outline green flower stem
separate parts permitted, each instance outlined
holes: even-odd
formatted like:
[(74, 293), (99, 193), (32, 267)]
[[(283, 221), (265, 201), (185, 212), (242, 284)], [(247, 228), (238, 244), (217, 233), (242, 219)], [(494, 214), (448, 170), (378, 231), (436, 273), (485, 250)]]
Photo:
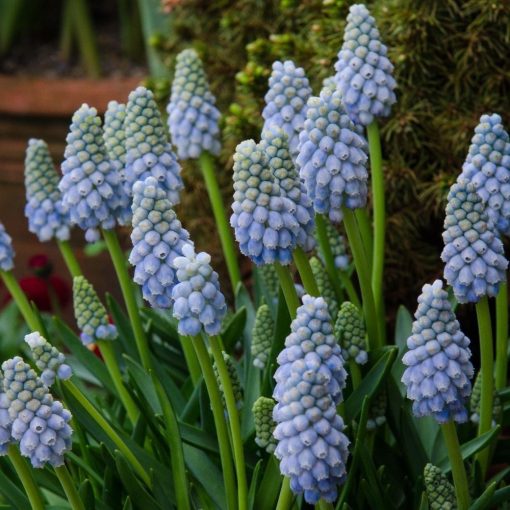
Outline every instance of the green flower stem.
[(296, 311), (300, 304), (299, 300), (291, 274), (289, 268), (286, 266), (282, 266), (280, 263), (276, 262), (274, 266), (278, 276), (280, 285), (282, 289), (289, 312), (291, 319), (295, 318), (296, 314)]
[(377, 318), (370, 280), (370, 276), (366, 269), (368, 266), (367, 257), (365, 252), (355, 216), (353, 211), (343, 207), (344, 223), (360, 284), (363, 300), (363, 309), (368, 336), (368, 343), (371, 351), (381, 345), (381, 337), (377, 327), (378, 323)]
[(451, 420), (445, 424), (441, 425), (444, 439), (446, 444), (452, 472), (456, 496), (458, 508), (458, 510), (468, 510), (470, 503), (470, 498), (468, 488), (468, 482), (464, 464), (461, 453), (460, 446), (455, 425)]
[[(493, 340), (489, 305), (487, 296), (483, 296), (476, 305), (476, 309), (479, 334), (481, 365), (481, 376), (480, 419), (478, 429), (478, 437), (491, 429), (493, 408), (494, 379)], [(488, 447), (477, 453), (476, 458), (480, 463), (482, 475), (484, 475), (487, 469), (489, 461), (490, 450)]]
[(315, 506), (317, 510), (333, 510), (333, 506), (332, 504), (321, 499)]
[(305, 253), (302, 248), (298, 247), (293, 251), (293, 257), (294, 261), (299, 273), (302, 282), (305, 289), (308, 294), (318, 297), (320, 293), (315, 279), (308, 259)]
[(232, 461), (230, 442), (225, 417), (223, 413), (223, 403), (214, 372), (209, 354), (203, 340), (200, 336), (193, 337), (193, 345), (202, 370), (205, 384), (208, 392), (215, 424), (218, 441), (226, 495), (228, 509), (233, 510), (237, 508), (237, 492)]
[(187, 477), (181, 436), (177, 419), (173, 408), (159, 380), (154, 373), (151, 373), (153, 383), (156, 389), (157, 395), (162, 408), (168, 444), (170, 449), (172, 473), (178, 510), (191, 510), (189, 498), (189, 485)]
[(276, 510), (289, 510), (291, 507), (294, 499), (294, 495), (291, 490), (290, 485), (290, 480), (288, 477), (284, 477), (279, 496), (276, 508)]
[(239, 510), (247, 510), (248, 506), (248, 491), (246, 477), (243, 443), (240, 424), (239, 414), (233, 389), (227, 366), (223, 357), (221, 345), (217, 336), (210, 336), (209, 341), (214, 360), (218, 371), (219, 377), (222, 387), (228, 415), (228, 421), (230, 425), (238, 488), (238, 500)]
[(353, 359), (349, 360), (349, 365), (351, 376), (353, 388), (353, 390), (357, 388), (361, 382), (362, 381), (362, 377), (361, 370), (359, 366)]
[(506, 281), (501, 284), (499, 292), (496, 298), (496, 353), (495, 384), (496, 390), (500, 390), (507, 386), (508, 353), (508, 286)]
[(149, 475), (130, 449), (124, 442), (122, 439), (103, 416), (96, 408), (74, 384), (71, 380), (62, 381), (62, 384), (82, 406), (91, 417), (104, 431), (125, 457), (147, 486), (151, 487), (151, 480)]
[(349, 300), (360, 307), (360, 303), (356, 292), (349, 277), (342, 271), (338, 271), (335, 266), (334, 259), (327, 233), (326, 225), (326, 221), (323, 215), (319, 214), (315, 214), (316, 226), (316, 230), (319, 243), (322, 252), (324, 256), (326, 269), (336, 294), (337, 299), (341, 302), (342, 300), (342, 289), (341, 282), (349, 297)]
[(372, 274), (373, 243), (372, 232), (372, 227), (370, 219), (366, 208), (359, 208), (355, 210), (355, 214), (359, 227), (361, 236), (365, 249), (370, 267), (370, 273)]
[(179, 335), (180, 342), (193, 385), (196, 386), (202, 376), (202, 372), (197, 356), (193, 347), (193, 338), (188, 336), (183, 337)]
[[(377, 122), (375, 120), (367, 126), (367, 134), (369, 147), (372, 187), (372, 193), (374, 216), (374, 237), (372, 271), (372, 288), (377, 316), (380, 321), (383, 321), (384, 315), (384, 304), (382, 291), (385, 249), (385, 229), (386, 225), (385, 214), (385, 200), (384, 179), (382, 165), (382, 156), (380, 136)], [(380, 327), (379, 335), (382, 335), (381, 339), (381, 345), (385, 345), (385, 333), (384, 328)]]
[(22, 457), (16, 445), (11, 444), (8, 449), (8, 456), (21, 482), (29, 500), (32, 510), (44, 510), (46, 507), (40, 490), (34, 479), (32, 471), (28, 465), (26, 460)]
[(71, 506), (72, 510), (85, 510), (85, 507), (83, 503), (71, 477), (65, 465), (54, 468), (54, 470), (66, 495), (67, 499)]
[(39, 318), (32, 308), (25, 294), (11, 271), (0, 271), (0, 275), (13, 299), (16, 303), (26, 323), (33, 332), (38, 330), (41, 334), (44, 332), (44, 328)]
[(143, 366), (147, 371), (151, 366), (151, 361), (148, 343), (142, 324), (141, 319), (133, 290), (132, 282), (126, 267), (126, 262), (116, 233), (112, 230), (103, 230), (103, 235), (113, 263), (120, 285), (132, 327), (137, 346)]
[(240, 272), (231, 228), (227, 219), (225, 208), (216, 176), (213, 156), (209, 152), (205, 151), (199, 156), (199, 161), (215, 219), (217, 228), (232, 286), (234, 293), (241, 280)]
[(62, 256), (67, 267), (69, 272), (73, 278), (82, 275), (82, 271), (77, 259), (68, 241), (58, 241), (57, 243)]
[(102, 340), (97, 342), (106, 366), (111, 377), (120, 399), (127, 413), (132, 424), (135, 425), (140, 414), (137, 406), (131, 397), (124, 384), (115, 354), (114, 348), (111, 341), (106, 340)]

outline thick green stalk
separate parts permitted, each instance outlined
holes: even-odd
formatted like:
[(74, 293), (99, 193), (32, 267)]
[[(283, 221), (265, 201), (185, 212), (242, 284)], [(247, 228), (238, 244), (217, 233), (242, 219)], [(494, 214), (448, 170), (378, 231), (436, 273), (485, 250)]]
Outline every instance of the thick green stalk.
[(452, 472), (456, 496), (458, 510), (468, 510), (470, 503), (470, 498), (468, 488), (468, 482), (464, 464), (461, 453), (460, 446), (455, 425), (451, 420), (445, 424), (441, 425), (444, 439), (446, 444)]
[(72, 510), (85, 510), (85, 507), (70, 475), (65, 464), (61, 466), (54, 468), (54, 470), (67, 497), (67, 500), (70, 504)]
[(228, 421), (230, 425), (231, 436), (237, 477), (238, 491), (238, 500), (239, 510), (247, 510), (248, 506), (248, 490), (246, 478), (245, 463), (243, 445), (243, 441), (241, 431), (239, 414), (233, 389), (227, 366), (223, 357), (220, 343), (218, 337), (214, 336), (210, 336), (209, 341), (214, 360), (218, 371), (219, 377), (222, 387), (228, 415)]
[(135, 296), (133, 290), (132, 282), (126, 267), (125, 258), (115, 231), (111, 230), (103, 230), (103, 235), (113, 263), (120, 285), (132, 327), (137, 347), (143, 366), (147, 371), (151, 366), (151, 361), (148, 343), (142, 324)]
[(179, 336), (180, 341), (183, 352), (193, 385), (196, 386), (202, 376), (202, 372), (198, 360), (197, 356), (193, 347), (193, 338), (188, 336)]
[(232, 510), (237, 508), (236, 488), (229, 436), (226, 423), (225, 417), (223, 413), (223, 404), (209, 354), (202, 338), (198, 336), (193, 339), (193, 345), (199, 361), (209, 397), (217, 434), (227, 502), (227, 509)]
[(288, 510), (291, 508), (294, 498), (293, 494), (290, 487), (290, 480), (288, 477), (284, 477), (281, 488), (276, 508), (276, 510)]
[(99, 78), (101, 73), (98, 50), (96, 42), (96, 38), (88, 5), (86, 0), (73, 0), (72, 3), (73, 28), (76, 33), (76, 37), (81, 57), (86, 68), (88, 75), (92, 78)]
[(317, 510), (333, 510), (333, 508), (334, 508), (332, 504), (321, 499), (315, 506)]
[(372, 274), (373, 245), (372, 228), (371, 222), (366, 208), (359, 208), (355, 210), (355, 215), (358, 223), (361, 236), (367, 257), (370, 267), (370, 274)]
[[(487, 296), (483, 296), (476, 305), (476, 309), (479, 334), (481, 365), (481, 378), (480, 417), (478, 429), (478, 437), (491, 429), (493, 409), (494, 380), (493, 339), (489, 305)], [(488, 447), (477, 453), (476, 458), (480, 463), (482, 475), (486, 472), (489, 462), (490, 448)]]
[(69, 272), (73, 278), (82, 275), (82, 271), (80, 266), (72, 249), (68, 241), (58, 241), (57, 243), (60, 250), (62, 256), (67, 267)]
[(131, 397), (124, 384), (115, 354), (114, 348), (111, 341), (105, 340), (98, 341), (99, 348), (104, 361), (120, 399), (127, 413), (132, 424), (135, 425), (140, 414), (137, 406)]
[(370, 279), (367, 269), (368, 265), (366, 255), (361, 238), (355, 216), (352, 210), (345, 208), (343, 209), (344, 219), (344, 223), (360, 284), (363, 300), (363, 309), (368, 336), (368, 341), (370, 349), (374, 349), (381, 345), (380, 333), (378, 330), (378, 323)]
[(294, 261), (299, 273), (301, 280), (306, 291), (310, 295), (318, 297), (320, 293), (315, 279), (308, 259), (305, 253), (302, 248), (298, 247), (294, 250), (293, 255)]
[(282, 289), (287, 306), (291, 319), (293, 319), (296, 315), (296, 311), (300, 304), (292, 277), (289, 268), (286, 266), (282, 266), (280, 263), (276, 262), (274, 266), (278, 276), (280, 285)]
[(31, 506), (32, 510), (44, 510), (46, 507), (40, 490), (34, 479), (32, 470), (28, 465), (26, 460), (22, 458), (17, 446), (13, 444), (11, 444), (8, 449), (8, 456), (22, 484)]
[(230, 278), (234, 293), (241, 278), (235, 246), (231, 228), (227, 219), (225, 208), (216, 176), (213, 157), (209, 152), (205, 151), (200, 154), (199, 162), (207, 189), (215, 220)]
[(500, 285), (499, 293), (496, 298), (496, 352), (495, 385), (496, 390), (500, 390), (506, 387), (507, 383), (508, 357), (508, 286), (506, 281)]

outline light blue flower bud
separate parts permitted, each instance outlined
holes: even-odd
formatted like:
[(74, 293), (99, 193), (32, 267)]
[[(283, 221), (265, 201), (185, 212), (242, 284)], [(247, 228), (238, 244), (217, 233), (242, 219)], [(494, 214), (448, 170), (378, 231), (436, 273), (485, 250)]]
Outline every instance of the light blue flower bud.
[(269, 89), (264, 98), (266, 105), (263, 110), (262, 115), (265, 120), (263, 130), (274, 124), (284, 130), (288, 137), (290, 153), (293, 158), (297, 155), (298, 136), (303, 127), (306, 116), (307, 100), (313, 93), (303, 68), (297, 67), (292, 61), (288, 60), (284, 62), (277, 61), (273, 63), (271, 76), (269, 80)]
[(356, 132), (356, 128), (343, 109), (340, 92), (325, 88), (321, 92), (320, 97), (311, 97), (308, 102), (307, 118), (299, 137), (299, 153), (296, 160), (297, 165), (300, 170), (300, 177), (304, 182), (308, 195), (312, 200), (315, 212), (327, 215), (332, 222), (340, 222), (342, 218), (342, 207), (353, 209), (365, 207), (367, 198), (367, 182), (368, 176), (366, 165), (368, 157), (366, 140)]
[(358, 308), (353, 303), (346, 301), (341, 306), (337, 316), (334, 328), (337, 337), (342, 348), (342, 354), (344, 359), (348, 360), (352, 359), (355, 363), (362, 365), (366, 363), (368, 359), (366, 336), (366, 330), (362, 314)]
[(11, 433), (11, 425), (12, 421), (9, 415), (8, 408), (9, 410), (10, 402), (4, 390), (3, 381), (3, 376), (0, 371), (0, 456), (6, 455), (10, 444), (12, 440)]
[(354, 122), (367, 126), (377, 117), (386, 117), (390, 115), (391, 107), (396, 101), (395, 91), (396, 82), (393, 76), (393, 66), (387, 57), (387, 48), (380, 40), (380, 35), (373, 18), (363, 4), (355, 4), (350, 7), (344, 34), (344, 41), (335, 66), (337, 87), (342, 97), (343, 103), (348, 114)]
[(333, 334), (333, 328), (325, 299), (305, 295), (291, 326), (291, 331), (277, 360), (279, 367), (274, 375), (276, 382), (273, 397), (277, 402), (272, 415), (277, 425), (273, 434), (278, 442), (274, 455), (279, 459), (282, 474), (289, 477), (292, 491), (297, 494), (304, 493), (305, 502), (315, 505), (321, 498), (331, 503), (337, 498), (337, 486), (345, 482), (349, 440), (343, 433), (344, 425), (342, 418), (336, 413), (336, 406), (342, 399), (342, 391), (345, 386), (347, 374), (343, 367), (344, 361)]
[(482, 201), (472, 184), (464, 180), (460, 180), (452, 186), (448, 195), (444, 225), (443, 240), (445, 246), (440, 257), (445, 262), (444, 277), (453, 290), (456, 298), (461, 303), (471, 302), (476, 303), (483, 296), (495, 296), (498, 292), (500, 284), (506, 278), (505, 273), (508, 263), (504, 255), (503, 245)]
[(25, 181), (26, 197), (25, 214), (29, 223), (29, 231), (37, 235), (40, 242), (45, 242), (55, 238), (62, 241), (69, 239), (70, 235), (69, 217), (63, 206), (61, 193), (58, 188), (60, 178), (56, 171), (46, 143), (42, 140), (30, 139), (26, 150), (25, 165)]
[(38, 332), (34, 332), (25, 336), (25, 341), (29, 346), (34, 360), (37, 367), (41, 372), (40, 378), (45, 385), (49, 387), (54, 383), (57, 376), (62, 380), (69, 379), (72, 375), (72, 369), (66, 362), (66, 356), (53, 346)]
[(482, 115), (479, 123), (471, 140), (470, 148), (459, 179), (468, 181), (473, 185), (483, 201), (489, 218), (501, 234), (510, 235), (510, 139), (502, 124), (502, 118), (496, 114), (491, 115)]
[(180, 159), (197, 159), (205, 150), (217, 156), (221, 148), (218, 125), (220, 113), (215, 104), (215, 96), (210, 92), (203, 66), (198, 54), (192, 49), (186, 49), (177, 55), (175, 72), (170, 101), (167, 107), (168, 116), (168, 125), (172, 142), (177, 150), (177, 154)]
[(180, 173), (181, 169), (173, 152), (167, 136), (166, 130), (152, 92), (143, 87), (139, 87), (130, 93), (126, 109), (124, 128), (126, 139), (126, 178), (129, 185), (132, 189), (136, 181), (143, 181), (149, 177), (154, 177), (165, 191), (172, 205), (178, 204), (180, 200), (179, 195), (184, 186)]
[(408, 351), (404, 355), (402, 361), (407, 367), (401, 380), (407, 386), (407, 397), (413, 401), (413, 412), (416, 417), (433, 416), (438, 423), (445, 423), (451, 420), (461, 423), (467, 420), (466, 402), (471, 392), (471, 379), (473, 375), (473, 367), (471, 363), (470, 341), (461, 330), (445, 291), (441, 280), (437, 280), (432, 284), (425, 284), (418, 299), (418, 306), (412, 328), (412, 334), (407, 340)]
[[(326, 218), (325, 221), (327, 234), (329, 243), (334, 259), (335, 267), (343, 271), (347, 270), (349, 266), (350, 260), (348, 253), (344, 236), (340, 234), (332, 223)], [(325, 259), (321, 247), (319, 245), (319, 257), (324, 265)]]
[(0, 223), (0, 270), (5, 271), (9, 271), (13, 269), (14, 265), (14, 257), (15, 253), (12, 246), (12, 240), (10, 236), (6, 231), (2, 223)]
[(337, 86), (335, 75), (327, 77), (322, 80), (322, 87), (323, 89), (328, 88), (332, 90), (332, 91), (336, 90)]

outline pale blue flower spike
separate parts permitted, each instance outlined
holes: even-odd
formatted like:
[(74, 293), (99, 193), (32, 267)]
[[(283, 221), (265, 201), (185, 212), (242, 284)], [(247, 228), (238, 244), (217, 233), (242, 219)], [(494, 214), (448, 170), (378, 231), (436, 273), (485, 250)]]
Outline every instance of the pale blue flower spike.
[(0, 223), (0, 270), (5, 271), (11, 271), (14, 267), (14, 259), (15, 253), (12, 246), (12, 239), (5, 229), (2, 223)]

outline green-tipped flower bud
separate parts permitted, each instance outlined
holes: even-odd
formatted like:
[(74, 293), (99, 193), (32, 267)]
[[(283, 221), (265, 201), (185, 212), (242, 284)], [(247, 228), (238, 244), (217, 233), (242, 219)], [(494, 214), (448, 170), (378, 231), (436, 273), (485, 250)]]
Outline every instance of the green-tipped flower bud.
[(342, 348), (342, 355), (347, 360), (351, 359), (360, 364), (365, 364), (368, 358), (366, 350), (366, 329), (360, 312), (356, 306), (349, 302), (344, 302), (340, 308), (335, 325), (335, 334)]
[[(332, 223), (326, 218), (325, 219), (327, 234), (328, 239), (334, 259), (335, 267), (341, 270), (347, 270), (350, 261), (349, 256), (347, 253), (346, 245), (344, 237), (340, 234)], [(324, 262), (324, 256), (319, 246), (319, 258)]]
[[(226, 364), (228, 371), (229, 377), (231, 381), (233, 391), (236, 402), (236, 407), (241, 410), (243, 403), (243, 399), (242, 388), (237, 370), (234, 362), (231, 356), (225, 352), (222, 352), (223, 358)], [(224, 409), (226, 409), (226, 404), (224, 394), (224, 389), (219, 376), (219, 372), (216, 363), (214, 363), (213, 367), (216, 378), (222, 397)]]
[[(478, 424), (480, 419), (480, 408), (481, 388), (482, 384), (481, 371), (477, 375), (475, 382), (473, 386), (471, 395), (470, 400), (470, 410), (471, 412), (470, 419), (473, 423)], [(493, 415), (492, 427), (499, 421), (502, 411), (501, 402), (498, 394), (494, 390), (493, 405), (493, 410), (492, 417)]]
[(278, 297), (279, 287), (279, 283), (278, 276), (274, 267), (271, 263), (267, 265), (262, 265), (257, 267), (257, 272), (261, 279), (262, 283), (271, 296)]
[(457, 508), (455, 493), (454, 487), (452, 485), (438, 467), (437, 467), (429, 463), (424, 467), (424, 481), (430, 510), (456, 510)]
[(267, 362), (269, 357), (274, 331), (274, 323), (270, 309), (267, 304), (262, 304), (257, 310), (252, 334), (251, 353), (253, 357), (253, 365), (261, 370), (265, 368)]
[(387, 397), (386, 391), (383, 390), (378, 393), (374, 397), (368, 412), (368, 418), (366, 426), (367, 430), (374, 430), (378, 427), (382, 426), (386, 421)]
[(265, 449), (269, 453), (273, 453), (276, 446), (276, 440), (273, 435), (276, 424), (273, 419), (272, 415), (275, 402), (272, 398), (261, 396), (255, 402), (252, 408), (255, 425), (255, 441), (258, 446)]
[(310, 265), (321, 296), (326, 300), (331, 317), (336, 317), (338, 312), (338, 304), (333, 286), (327, 274), (321, 261), (316, 257), (312, 257), (310, 260)]

